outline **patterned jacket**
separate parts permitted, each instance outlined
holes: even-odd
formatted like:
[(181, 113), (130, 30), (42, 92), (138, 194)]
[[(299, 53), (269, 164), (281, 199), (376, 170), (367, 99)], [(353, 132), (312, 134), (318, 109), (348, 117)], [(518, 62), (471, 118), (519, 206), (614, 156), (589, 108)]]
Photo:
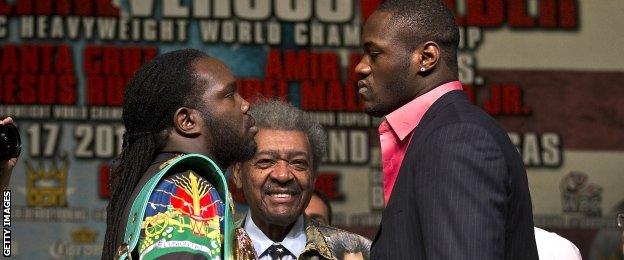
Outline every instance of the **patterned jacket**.
[[(298, 259), (322, 260), (334, 260), (343, 259), (344, 253), (352, 253), (361, 252), (364, 259), (369, 259), (369, 253), (371, 241), (359, 235), (333, 227), (325, 225), (306, 217), (304, 221), (307, 242), (303, 252), (299, 255)], [(243, 228), (243, 222), (242, 220), (237, 223), (238, 228), (236, 229), (237, 237), (236, 254), (238, 260), (253, 260), (258, 259), (252, 244), (251, 240)]]

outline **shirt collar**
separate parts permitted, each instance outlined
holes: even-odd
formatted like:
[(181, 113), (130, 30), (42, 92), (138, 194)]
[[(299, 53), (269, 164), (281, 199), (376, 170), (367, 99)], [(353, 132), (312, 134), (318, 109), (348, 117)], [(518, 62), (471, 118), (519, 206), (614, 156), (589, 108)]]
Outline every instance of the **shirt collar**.
[(257, 255), (260, 257), (272, 244), (277, 242), (281, 244), (293, 254), (296, 259), (305, 247), (307, 238), (304, 229), (304, 218), (301, 214), (289, 232), (283, 240), (284, 241), (273, 241), (262, 232), (253, 221), (251, 217), (251, 212), (249, 212), (245, 219), (244, 228), (252, 242)]
[[(411, 101), (396, 110), (385, 116), (385, 118), (390, 127), (402, 142), (418, 125), (424, 115), (434, 102), (438, 100), (442, 96), (447, 93), (454, 90), (462, 90), (462, 84), (458, 81), (452, 81), (439, 86), (422, 95), (417, 97)], [(380, 128), (380, 134), (382, 131), (381, 126)]]

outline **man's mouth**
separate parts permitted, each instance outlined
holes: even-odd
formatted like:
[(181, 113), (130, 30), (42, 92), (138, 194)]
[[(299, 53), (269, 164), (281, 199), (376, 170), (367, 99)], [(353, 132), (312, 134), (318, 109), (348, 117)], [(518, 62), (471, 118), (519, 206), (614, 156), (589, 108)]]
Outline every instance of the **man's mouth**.
[(358, 93), (363, 96), (365, 97), (365, 94), (369, 91), (368, 86), (368, 85), (364, 80), (360, 80), (357, 82), (358, 88)]
[(267, 194), (273, 202), (278, 203), (286, 203), (294, 201), (297, 196), (300, 193), (293, 191), (290, 190), (286, 191), (270, 191), (266, 192), (266, 196)]

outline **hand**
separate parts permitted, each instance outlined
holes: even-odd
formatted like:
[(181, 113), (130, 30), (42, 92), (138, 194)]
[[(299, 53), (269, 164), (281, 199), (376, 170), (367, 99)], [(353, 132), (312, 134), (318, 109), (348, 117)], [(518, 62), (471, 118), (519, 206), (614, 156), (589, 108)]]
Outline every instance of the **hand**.
[[(4, 159), (0, 160), (0, 187), (1, 189), (5, 189), (8, 185), (12, 170), (16, 166), (18, 158), (11, 158), (7, 159)], [(7, 117), (7, 118), (0, 120), (0, 125), (10, 124), (14, 124), (14, 123), (11, 117)]]

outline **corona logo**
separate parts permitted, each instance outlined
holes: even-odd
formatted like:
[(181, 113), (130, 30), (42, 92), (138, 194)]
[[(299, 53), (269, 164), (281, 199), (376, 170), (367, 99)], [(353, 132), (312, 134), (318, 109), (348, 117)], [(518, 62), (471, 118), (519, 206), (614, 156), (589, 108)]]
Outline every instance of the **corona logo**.
[(42, 161), (39, 162), (37, 168), (35, 168), (30, 160), (25, 161), (27, 174), (26, 190), (27, 206), (37, 206), (46, 207), (59, 206), (63, 207), (67, 206), (67, 181), (68, 163), (65, 157), (59, 167), (55, 159), (47, 170)]
[(97, 233), (95, 230), (87, 228), (88, 227), (83, 227), (75, 230), (71, 233), (72, 241), (77, 244), (88, 244), (95, 243), (97, 239)]

